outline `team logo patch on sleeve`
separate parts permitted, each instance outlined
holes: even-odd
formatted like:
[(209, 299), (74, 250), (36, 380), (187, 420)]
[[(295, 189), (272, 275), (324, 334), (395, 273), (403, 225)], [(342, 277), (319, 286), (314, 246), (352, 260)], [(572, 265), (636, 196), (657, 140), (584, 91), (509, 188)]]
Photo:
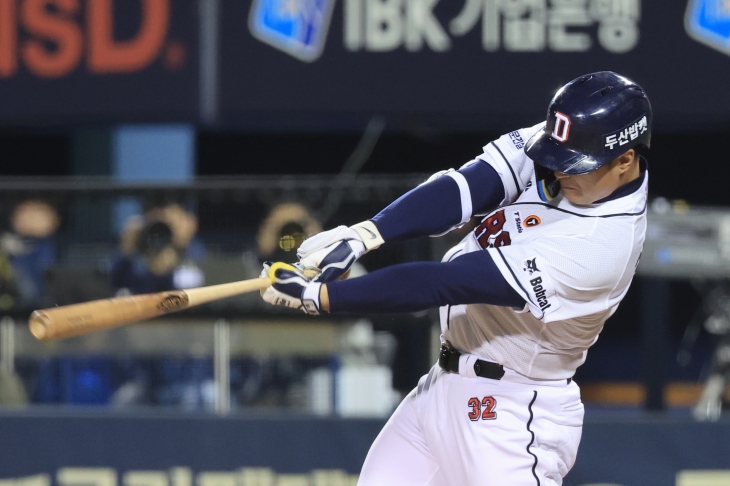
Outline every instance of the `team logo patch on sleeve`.
[(537, 304), (540, 308), (543, 312), (544, 311), (552, 306), (548, 299), (546, 295), (547, 292), (544, 286), (542, 277), (537, 277), (529, 281), (532, 287), (532, 290), (537, 302)]
[(519, 131), (514, 131), (508, 134), (508, 135), (510, 139), (514, 145), (516, 149), (523, 149), (525, 145), (525, 142), (521, 135)]
[(539, 273), (540, 269), (538, 268), (536, 260), (537, 260), (537, 257), (533, 257), (535, 258), (528, 259), (523, 262), (523, 271), (527, 272), (529, 275), (533, 275), (535, 273)]
[(539, 319), (543, 319), (547, 315), (552, 313), (561, 307), (559, 297), (553, 280), (550, 274), (550, 267), (546, 259), (539, 255), (534, 255), (521, 260), (522, 270), (525, 273), (520, 274), (519, 279), (522, 283), (522, 287), (525, 291), (531, 312)]

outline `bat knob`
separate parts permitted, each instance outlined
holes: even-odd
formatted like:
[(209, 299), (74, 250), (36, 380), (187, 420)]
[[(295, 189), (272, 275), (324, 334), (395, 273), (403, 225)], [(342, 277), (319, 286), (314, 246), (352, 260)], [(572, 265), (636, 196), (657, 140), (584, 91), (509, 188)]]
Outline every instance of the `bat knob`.
[(37, 339), (43, 341), (47, 340), (48, 328), (48, 319), (42, 312), (38, 311), (34, 311), (29, 319), (29, 326), (31, 334)]

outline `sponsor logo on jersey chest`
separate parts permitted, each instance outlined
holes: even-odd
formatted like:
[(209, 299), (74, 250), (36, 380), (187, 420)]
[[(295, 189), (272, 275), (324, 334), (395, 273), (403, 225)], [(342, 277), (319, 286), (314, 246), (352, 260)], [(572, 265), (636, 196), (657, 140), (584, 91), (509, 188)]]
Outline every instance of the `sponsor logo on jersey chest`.
[(518, 233), (522, 233), (524, 230), (522, 223), (522, 219), (520, 214), (517, 210), (513, 213), (514, 217), (514, 220), (516, 228), (518, 232)]
[(540, 217), (536, 215), (529, 215), (524, 221), (524, 225), (529, 228), (530, 227), (534, 227), (540, 225), (542, 222)]

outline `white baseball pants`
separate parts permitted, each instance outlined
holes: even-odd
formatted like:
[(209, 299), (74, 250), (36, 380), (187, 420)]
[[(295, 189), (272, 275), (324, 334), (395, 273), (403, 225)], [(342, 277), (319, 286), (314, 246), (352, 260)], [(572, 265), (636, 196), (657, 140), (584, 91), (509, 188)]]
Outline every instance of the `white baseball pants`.
[(369, 449), (357, 486), (551, 486), (562, 485), (562, 479), (574, 464), (581, 435), (584, 412), (579, 389), (575, 382), (531, 380), (511, 370), (505, 369), (505, 376), (500, 380), (477, 377), (471, 368), (471, 376), (444, 372), (436, 365), (420, 381), (418, 386), (401, 403)]

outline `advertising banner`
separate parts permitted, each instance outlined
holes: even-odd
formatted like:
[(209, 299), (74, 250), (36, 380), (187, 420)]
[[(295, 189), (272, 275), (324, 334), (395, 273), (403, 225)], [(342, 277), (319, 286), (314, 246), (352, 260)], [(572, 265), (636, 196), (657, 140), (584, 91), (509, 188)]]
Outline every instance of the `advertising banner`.
[(198, 115), (198, 0), (86, 0), (0, 0), (0, 123), (14, 123), (51, 124), (60, 122), (190, 120)]
[(374, 115), (380, 114), (430, 119), (438, 123), (466, 123), (472, 126), (505, 129), (540, 121), (551, 96), (560, 85), (583, 73), (611, 69), (634, 79), (646, 88), (654, 105), (656, 126), (667, 128), (705, 127), (730, 122), (730, 97), (723, 95), (730, 75), (730, 2), (718, 0), (676, 0), (657, 2), (643, 0), (254, 0), (243, 2), (223, 2), (221, 21), (221, 107), (226, 119), (307, 114), (304, 123), (334, 114)]
[[(306, 418), (302, 416), (218, 417), (207, 415), (164, 415), (136, 416), (120, 414), (66, 412), (60, 415), (0, 413), (0, 486), (354, 486), (368, 449), (385, 422), (373, 419)], [(576, 464), (562, 483), (566, 486), (702, 486), (730, 484), (729, 442), (730, 422), (705, 423), (657, 418), (586, 420)]]

